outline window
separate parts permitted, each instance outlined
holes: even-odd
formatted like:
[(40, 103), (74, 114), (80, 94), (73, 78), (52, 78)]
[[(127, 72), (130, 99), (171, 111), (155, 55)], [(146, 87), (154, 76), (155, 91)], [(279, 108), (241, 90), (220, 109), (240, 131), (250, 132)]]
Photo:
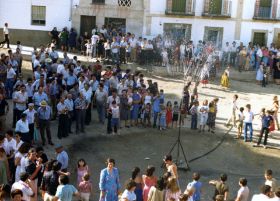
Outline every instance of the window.
[(172, 11), (175, 12), (180, 12), (184, 13), (186, 9), (186, 0), (173, 0), (172, 3)]
[(92, 0), (92, 4), (105, 4), (105, 0)]
[(210, 14), (213, 14), (220, 15), (222, 11), (222, 0), (211, 0), (210, 3)]
[(44, 6), (32, 6), (31, 19), (31, 24), (34, 25), (45, 25), (46, 23), (46, 7)]
[(118, 5), (122, 7), (130, 7), (131, 5), (131, 0), (118, 0)]

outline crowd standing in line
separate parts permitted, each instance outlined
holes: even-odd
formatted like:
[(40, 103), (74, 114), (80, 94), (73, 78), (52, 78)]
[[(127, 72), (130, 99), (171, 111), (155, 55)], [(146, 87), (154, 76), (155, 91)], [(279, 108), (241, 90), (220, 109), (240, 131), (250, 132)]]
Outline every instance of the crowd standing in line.
[[(68, 155), (61, 145), (56, 145), (55, 150), (57, 154), (56, 160), (50, 160), (43, 150), (46, 144), (53, 146), (51, 127), (54, 120), (58, 119), (57, 138), (62, 140), (72, 134), (81, 135), (86, 132), (86, 126), (92, 123), (92, 111), (97, 111), (99, 124), (107, 124), (107, 135), (121, 135), (120, 130), (140, 126), (157, 128), (161, 130), (171, 129), (185, 124), (184, 120), (187, 115), (191, 115), (191, 129), (203, 132), (208, 128), (208, 132), (215, 133), (215, 124), (219, 99), (207, 100), (198, 100), (199, 94), (197, 88), (201, 82), (204, 86), (215, 77), (217, 65), (215, 61), (215, 47), (210, 43), (200, 42), (195, 49), (191, 41), (184, 45), (183, 41), (177, 53), (179, 59), (178, 66), (183, 68), (197, 64), (201, 65), (200, 79), (193, 84), (189, 81), (184, 88), (182, 99), (172, 102), (166, 100), (164, 90), (158, 88), (157, 83), (149, 79), (145, 81), (145, 76), (140, 72), (133, 72), (128, 69), (123, 71), (121, 65), (129, 60), (147, 64), (154, 62), (154, 42), (164, 45), (162, 56), (159, 55), (159, 64), (164, 59), (164, 64), (168, 66), (172, 44), (172, 40), (166, 36), (166, 41), (158, 37), (153, 41), (140, 38), (136, 40), (134, 34), (122, 34), (115, 29), (109, 30), (104, 27), (92, 33), (91, 41), (81, 45), (81, 50), (86, 50), (87, 54), (100, 59), (106, 58), (110, 65), (104, 67), (99, 60), (88, 66), (82, 64), (76, 56), (69, 58), (66, 50), (76, 51), (76, 35), (73, 29), (69, 34), (66, 28), (60, 33), (55, 29), (50, 32), (52, 43), (33, 50), (32, 55), (32, 64), (33, 76), (24, 78), (21, 70), (22, 64), (21, 45), (19, 41), (15, 53), (8, 49), (8, 54), (2, 53), (0, 60), (0, 106), (1, 130), (5, 135), (0, 135), (0, 171), (1, 196), (5, 196), (5, 192), (11, 190), (12, 200), (37, 200), (39, 189), (44, 200), (71, 200), (73, 196), (79, 196), (83, 200), (88, 200), (92, 191), (92, 186), (90, 178), (90, 170), (83, 158), (79, 160), (77, 166), (77, 182), (75, 186), (69, 183)], [(135, 168), (121, 199), (128, 201), (139, 200), (150, 201), (177, 200), (200, 201), (201, 185), (198, 173), (194, 173), (193, 180), (187, 187), (185, 191), (181, 191), (178, 178), (177, 167), (172, 161), (172, 156), (166, 156), (164, 160), (168, 172), (158, 179), (154, 174), (155, 168), (150, 166), (141, 178), (139, 168)], [(243, 107), (238, 104), (238, 95), (234, 95), (232, 103), (232, 112), (226, 126), (237, 126), (239, 139), (244, 129), (244, 141), (253, 141), (253, 120), (256, 115), (252, 111), (250, 103)], [(118, 171), (114, 159), (108, 159), (106, 168), (101, 171), (99, 187), (101, 192), (101, 199), (107, 201), (117, 201), (121, 188)], [(259, 115), (261, 119), (261, 130), (257, 145), (261, 144), (264, 135), (264, 149), (267, 145), (268, 133), (279, 128), (278, 117), (279, 103), (275, 95), (271, 108), (263, 109)], [(279, 191), (276, 187), (276, 181), (272, 177), (272, 170), (266, 170), (266, 185), (262, 187), (261, 194), (253, 197), (253, 201), (261, 200), (279, 199)], [(270, 69), (279, 66), (277, 49), (268, 59), (266, 53), (260, 57), (261, 52), (252, 67), (262, 71), (270, 65)], [(243, 65), (238, 65), (240, 70), (246, 70), (241, 53), (237, 53), (238, 48), (241, 52), (245, 50), (241, 43), (234, 53), (224, 51), (223, 62), (227, 65), (234, 67), (236, 62)], [(228, 189), (226, 185), (227, 175), (222, 175), (221, 180), (208, 182), (216, 188), (213, 200), (228, 200)], [(247, 200), (249, 192), (246, 178), (241, 178), (239, 184), (241, 188), (236, 200)], [(6, 127), (5, 118), (10, 109), (13, 114), (12, 130)], [(228, 75), (229, 69), (227, 68), (222, 82), (224, 87), (229, 87)], [(57, 50), (58, 44), (64, 52), (63, 59), (59, 59)], [(277, 83), (277, 70), (273, 69), (273, 75)], [(9, 108), (7, 100), (13, 101), (13, 108)], [(100, 40), (107, 41), (107, 46), (100, 45)]]

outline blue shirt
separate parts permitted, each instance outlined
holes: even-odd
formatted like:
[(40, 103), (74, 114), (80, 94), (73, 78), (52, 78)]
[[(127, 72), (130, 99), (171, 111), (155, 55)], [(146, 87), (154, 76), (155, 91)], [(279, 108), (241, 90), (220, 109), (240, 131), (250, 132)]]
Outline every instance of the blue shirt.
[(92, 80), (91, 85), (92, 90), (94, 93), (97, 89), (99, 85), (99, 83), (96, 79), (94, 82)]
[(67, 152), (63, 150), (63, 151), (57, 154), (57, 161), (58, 161), (62, 164), (61, 169), (67, 169), (68, 167), (68, 162), (69, 158), (67, 153), (65, 153)]
[(70, 86), (74, 85), (77, 81), (77, 79), (75, 75), (69, 75), (67, 78), (66, 83), (69, 87)]
[(192, 181), (192, 182), (188, 184), (189, 185), (187, 186), (194, 187), (195, 191), (193, 195), (193, 201), (200, 201), (201, 197), (201, 193), (202, 183), (198, 181)]
[(65, 103), (69, 111), (73, 111), (74, 103), (72, 99), (67, 99), (69, 98), (65, 99), (64, 103)]
[(47, 102), (48, 101), (48, 97), (46, 93), (44, 92), (43, 91), (41, 95), (39, 92), (36, 92), (33, 97), (34, 103), (35, 106), (39, 106), (42, 101), (45, 100)]
[(50, 106), (46, 106), (46, 109), (42, 108), (44, 107), (39, 107), (37, 111), (38, 118), (42, 120), (50, 120), (51, 116), (52, 112), (51, 114), (51, 110)]
[(156, 97), (155, 97), (153, 101), (153, 111), (156, 112), (160, 112), (160, 98)]
[(265, 128), (269, 128), (271, 120), (272, 122), (273, 120), (271, 116), (269, 116), (271, 115), (267, 116), (266, 115), (262, 117), (262, 127)]
[(64, 201), (72, 201), (73, 195), (78, 192), (76, 188), (72, 185), (67, 184), (65, 185), (59, 185), (57, 188), (57, 190), (55, 196), (59, 198), (59, 200)]

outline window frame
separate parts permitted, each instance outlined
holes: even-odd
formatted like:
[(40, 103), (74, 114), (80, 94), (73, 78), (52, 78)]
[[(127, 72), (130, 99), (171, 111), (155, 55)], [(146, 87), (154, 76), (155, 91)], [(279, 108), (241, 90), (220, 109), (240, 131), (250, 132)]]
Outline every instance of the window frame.
[(91, 3), (94, 4), (101, 4), (102, 5), (103, 3), (104, 5), (106, 0), (92, 0)]
[[(31, 25), (38, 26), (46, 26), (46, 6), (38, 5), (31, 5)], [(40, 15), (44, 15), (44, 19), (39, 19), (39, 17), (37, 16), (38, 18), (36, 19), (34, 19), (34, 15), (36, 14), (32, 13), (35, 11), (32, 9), (37, 8), (39, 11), (39, 9), (43, 9), (43, 12), (45, 13), (41, 14), (43, 13), (39, 13)]]

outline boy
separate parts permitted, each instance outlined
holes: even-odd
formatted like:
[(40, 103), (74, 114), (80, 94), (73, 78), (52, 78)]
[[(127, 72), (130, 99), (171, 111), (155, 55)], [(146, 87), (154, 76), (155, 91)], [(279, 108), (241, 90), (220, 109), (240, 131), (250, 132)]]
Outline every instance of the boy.
[(120, 112), (118, 104), (117, 106), (115, 99), (113, 102), (112, 100), (112, 105), (110, 109), (110, 110), (112, 114), (111, 126), (113, 127), (113, 135), (115, 134), (119, 134), (118, 131), (119, 124)]
[(64, 175), (60, 175), (62, 176), (59, 176), (59, 184), (60, 184), (57, 188), (56, 194), (54, 198), (53, 197), (53, 201), (64, 200), (71, 201), (74, 195), (75, 196), (79, 196), (79, 192), (78, 191), (74, 186), (69, 184), (69, 180), (68, 176)]
[(197, 101), (196, 100), (190, 110), (191, 118), (191, 128), (192, 130), (196, 130), (197, 128), (198, 111), (199, 102)]
[(273, 179), (273, 173), (271, 169), (269, 169), (265, 171), (265, 175), (264, 176), (266, 180), (265, 181), (265, 185), (267, 185), (271, 187), (271, 190), (274, 194), (277, 189), (277, 181), (274, 177)]
[(143, 118), (144, 127), (148, 127), (146, 126), (150, 127), (151, 125), (151, 119), (150, 121), (151, 115), (151, 104), (149, 103), (147, 103), (143, 109), (144, 119)]
[(262, 125), (259, 138), (257, 144), (257, 146), (259, 146), (261, 142), (263, 135), (264, 133), (265, 137), (264, 135), (264, 140), (263, 147), (266, 148), (267, 142), (267, 140), (269, 132), (270, 127), (273, 122), (273, 119), (271, 115), (270, 116), (270, 112), (271, 111), (267, 110), (266, 109), (264, 117), (263, 115), (262, 118)]
[(193, 177), (192, 175), (193, 181), (188, 184), (188, 187), (191, 188), (195, 189), (193, 194), (192, 197), (193, 197), (193, 201), (200, 201), (201, 197), (201, 192), (202, 194), (201, 187), (202, 189), (202, 184), (199, 180), (200, 178), (200, 174), (198, 173), (193, 173)]
[(240, 139), (242, 133), (243, 127), (244, 113), (243, 115), (244, 108), (242, 107), (240, 107), (238, 115), (237, 123), (237, 127), (238, 131), (236, 139)]
[(160, 102), (160, 104), (164, 104), (165, 95), (164, 94), (164, 90), (162, 89), (161, 88), (159, 96)]

